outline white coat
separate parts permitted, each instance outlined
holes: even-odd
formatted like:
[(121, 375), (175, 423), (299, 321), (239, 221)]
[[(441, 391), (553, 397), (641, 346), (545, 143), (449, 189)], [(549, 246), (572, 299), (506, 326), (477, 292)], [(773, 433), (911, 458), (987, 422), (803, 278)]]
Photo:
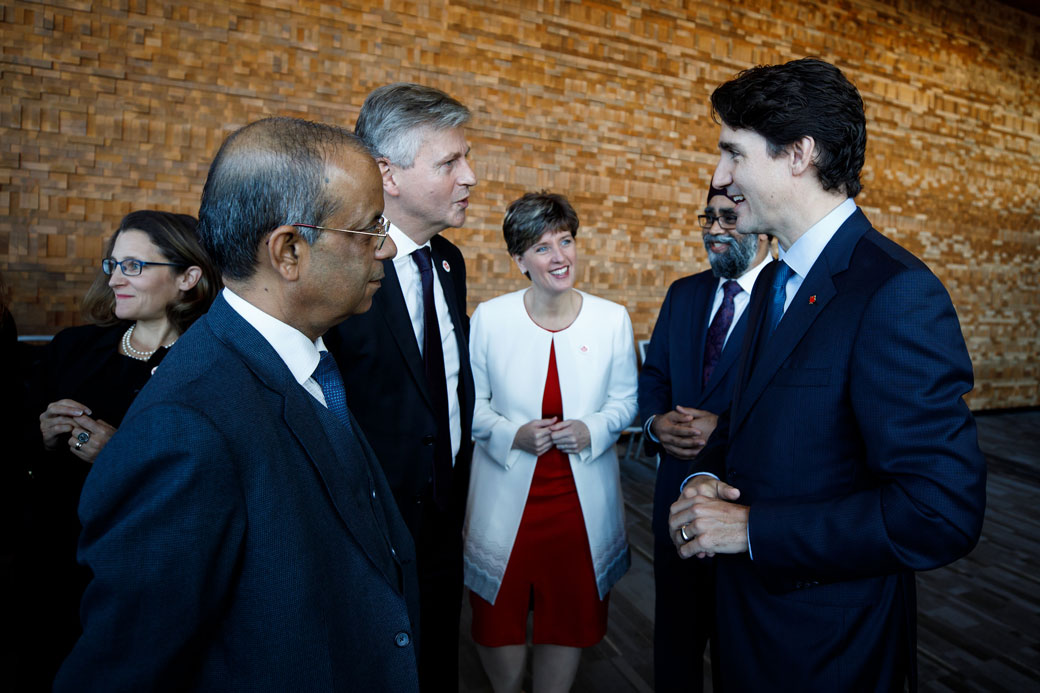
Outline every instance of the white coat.
[(542, 416), (542, 403), (551, 346), (554, 342), (565, 419), (580, 419), (589, 429), (592, 445), (569, 457), (588, 537), (599, 597), (603, 598), (630, 565), (615, 444), (622, 430), (631, 424), (636, 413), (637, 374), (631, 323), (625, 307), (581, 292), (583, 303), (578, 316), (570, 326), (553, 334), (532, 322), (523, 305), (523, 290), (495, 298), (478, 306), (471, 321), (470, 355), (476, 393), (473, 429), (475, 442), (464, 532), (465, 584), (491, 604), (496, 599), (523, 514), (537, 459), (533, 454), (511, 447), (519, 427)]

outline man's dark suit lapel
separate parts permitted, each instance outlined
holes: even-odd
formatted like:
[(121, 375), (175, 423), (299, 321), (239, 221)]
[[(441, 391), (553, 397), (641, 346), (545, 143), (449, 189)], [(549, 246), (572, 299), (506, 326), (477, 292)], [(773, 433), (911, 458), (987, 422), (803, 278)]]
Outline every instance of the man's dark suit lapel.
[(794, 297), (771, 339), (760, 350), (757, 343), (761, 340), (766, 305), (769, 299), (770, 288), (779, 263), (773, 263), (759, 275), (748, 311), (754, 332), (753, 339), (746, 340), (742, 351), (739, 378), (733, 401), (731, 431), (736, 432), (752, 407), (781, 366), (791, 354), (817, 318), (837, 293), (833, 277), (847, 269), (852, 251), (861, 237), (871, 226), (859, 209), (842, 225), (827, 244)]
[(350, 532), (369, 558), (380, 570), (392, 586), (399, 587), (399, 579), (392, 559), (388, 552), (389, 531), (384, 516), (378, 515), (371, 496), (374, 454), (365, 450), (359, 437), (360, 425), (351, 417), (353, 431), (349, 431), (334, 415), (300, 387), (299, 392), (291, 391), (286, 395), (284, 413), (286, 423), (297, 436), (319, 474), (337, 511)]
[(373, 301), (376, 305), (377, 311), (384, 319), (400, 350), (408, 370), (427, 403), (432, 409), (433, 404), (429, 394), (423, 359), (415, 335), (393, 260), (383, 260), (385, 275), (380, 290), (376, 292)]
[(458, 390), (461, 408), (465, 411), (472, 406), (470, 388), (466, 385), (471, 382), (466, 323), (465, 307), (457, 294), (455, 282), (452, 273), (461, 270), (449, 266), (449, 270), (444, 269), (447, 259), (438, 250), (439, 243), (431, 242), (432, 255), (438, 278), (441, 284), (453, 323), (459, 359), (460, 369)]
[[(688, 341), (690, 347), (687, 351), (690, 359), (688, 366), (690, 370), (691, 390), (693, 394), (693, 401), (698, 403), (704, 399), (707, 389), (702, 387), (704, 355), (706, 338), (714, 295), (717, 285), (717, 281), (713, 276), (706, 280), (702, 291), (692, 292), (688, 295), (689, 304), (684, 311), (672, 311), (676, 315), (689, 315), (690, 319), (686, 328), (689, 334)], [(715, 374), (720, 374), (721, 369), (716, 368)]]
[[(230, 349), (236, 352), (267, 388), (283, 397), (283, 415), (286, 424), (303, 447), (326, 487), (333, 504), (351, 534), (392, 586), (398, 587), (400, 582), (387, 550), (388, 532), (373, 515), (369, 496), (370, 482), (367, 457), (358, 438), (350, 433), (330, 412), (319, 404), (295, 379), (284, 363), (267, 341), (219, 296), (209, 311), (208, 322), (215, 335)], [(361, 430), (355, 421), (355, 431)]]
[(459, 309), (459, 299), (456, 293), (455, 284), (449, 270), (445, 270), (444, 266), (446, 262), (445, 258), (437, 251), (436, 247), (431, 244), (433, 263), (445, 297), (453, 323), (456, 340), (458, 346), (460, 363), (469, 360), (465, 357), (468, 352), (468, 344), (465, 336), (463, 319)]

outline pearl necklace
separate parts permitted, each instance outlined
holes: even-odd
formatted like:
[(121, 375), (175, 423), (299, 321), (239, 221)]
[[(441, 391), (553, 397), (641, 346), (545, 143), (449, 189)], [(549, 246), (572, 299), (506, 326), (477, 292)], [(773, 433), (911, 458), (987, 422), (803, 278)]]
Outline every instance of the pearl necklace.
[[(142, 361), (148, 361), (157, 350), (145, 351), (138, 350), (132, 347), (131, 342), (131, 337), (137, 323), (133, 323), (124, 334), (122, 340), (122, 346), (126, 355), (134, 359)], [(173, 338), (175, 339), (163, 347), (168, 349), (175, 343), (177, 338)]]

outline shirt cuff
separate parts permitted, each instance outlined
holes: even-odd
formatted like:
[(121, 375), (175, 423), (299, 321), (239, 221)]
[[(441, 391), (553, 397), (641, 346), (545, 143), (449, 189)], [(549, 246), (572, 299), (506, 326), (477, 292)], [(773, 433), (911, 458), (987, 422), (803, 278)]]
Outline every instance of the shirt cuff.
[(645, 435), (654, 443), (660, 445), (660, 440), (651, 432), (651, 425), (657, 415), (651, 415), (646, 421), (643, 426), (643, 430)]
[(706, 475), (711, 477), (717, 480), (721, 480), (717, 476), (709, 472), (697, 472), (686, 477), (681, 483), (679, 491), (681, 496), (686, 484), (693, 478), (697, 476)]

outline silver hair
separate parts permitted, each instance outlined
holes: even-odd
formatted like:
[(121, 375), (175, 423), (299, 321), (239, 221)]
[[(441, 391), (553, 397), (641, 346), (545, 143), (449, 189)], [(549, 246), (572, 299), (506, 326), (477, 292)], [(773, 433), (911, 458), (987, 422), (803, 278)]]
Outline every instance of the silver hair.
[(470, 120), (471, 112), (454, 98), (435, 88), (412, 83), (395, 83), (377, 88), (368, 95), (362, 107), (355, 126), (355, 132), (376, 156), (384, 157), (397, 166), (404, 168), (411, 167), (422, 143), (426, 129), (443, 130), (462, 126)]

